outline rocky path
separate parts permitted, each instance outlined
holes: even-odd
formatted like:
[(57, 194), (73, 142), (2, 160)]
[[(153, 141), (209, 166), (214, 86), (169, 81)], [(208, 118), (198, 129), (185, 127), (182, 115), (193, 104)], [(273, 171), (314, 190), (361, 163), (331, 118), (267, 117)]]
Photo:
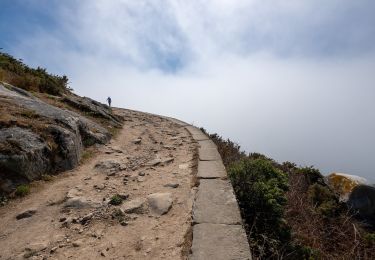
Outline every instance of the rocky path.
[(193, 190), (197, 165), (197, 144), (185, 128), (166, 119), (151, 115), (127, 110), (118, 110), (126, 119), (125, 124), (118, 137), (106, 145), (95, 148), (93, 156), (75, 170), (64, 173), (47, 182), (33, 183), (32, 193), (23, 199), (15, 200), (0, 209), (0, 259), (167, 259), (186, 259), (190, 248), (191, 214), (194, 195)]

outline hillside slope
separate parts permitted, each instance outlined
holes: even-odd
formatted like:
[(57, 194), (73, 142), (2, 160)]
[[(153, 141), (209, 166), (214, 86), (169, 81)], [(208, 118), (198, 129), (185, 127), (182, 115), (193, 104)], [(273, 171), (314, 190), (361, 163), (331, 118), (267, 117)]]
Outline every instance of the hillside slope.
[[(68, 81), (66, 76), (61, 77), (48, 74), (43, 68), (32, 69), (7, 54), (0, 53), (0, 196), (17, 193), (17, 188), (20, 187), (19, 194), (27, 192), (27, 183), (76, 167), (80, 161), (85, 148), (97, 144), (106, 144), (117, 130), (122, 127), (123, 117), (113, 114), (109, 107), (91, 99), (73, 94), (67, 85)], [(9, 83), (17, 84), (15, 87)]]

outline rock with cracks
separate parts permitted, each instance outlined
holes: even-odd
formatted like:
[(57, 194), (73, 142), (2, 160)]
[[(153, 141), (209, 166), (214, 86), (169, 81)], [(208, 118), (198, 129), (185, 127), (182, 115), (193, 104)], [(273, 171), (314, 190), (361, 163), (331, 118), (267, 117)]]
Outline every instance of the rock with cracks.
[(88, 146), (97, 143), (103, 144), (109, 141), (111, 135), (108, 131), (98, 124), (74, 112), (53, 106), (46, 103), (26, 91), (4, 83), (0, 83), (0, 106), (8, 111), (11, 115), (20, 114), (15, 120), (3, 120), (0, 129), (0, 192), (10, 193), (17, 185), (41, 178), (42, 175), (54, 173), (72, 169), (78, 165), (81, 155), (84, 146)]

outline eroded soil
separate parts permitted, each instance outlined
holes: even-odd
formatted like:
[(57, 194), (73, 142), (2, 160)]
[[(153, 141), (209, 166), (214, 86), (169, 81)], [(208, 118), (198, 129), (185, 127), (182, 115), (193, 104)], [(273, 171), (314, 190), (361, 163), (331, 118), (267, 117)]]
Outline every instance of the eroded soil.
[[(33, 183), (31, 194), (21, 199), (14, 200), (0, 209), (0, 259), (175, 259), (185, 259), (189, 246), (189, 235), (191, 224), (191, 212), (194, 194), (194, 183), (197, 160), (196, 156), (197, 146), (185, 128), (157, 116), (126, 110), (116, 110), (126, 118), (123, 130), (107, 145), (94, 147), (92, 157), (87, 151), (84, 157), (89, 157), (77, 169), (55, 176), (52, 181)], [(162, 199), (151, 205), (148, 196), (156, 193), (171, 200)], [(124, 201), (119, 205), (113, 205), (109, 202), (114, 195)], [(15, 217), (25, 212), (24, 216)]]

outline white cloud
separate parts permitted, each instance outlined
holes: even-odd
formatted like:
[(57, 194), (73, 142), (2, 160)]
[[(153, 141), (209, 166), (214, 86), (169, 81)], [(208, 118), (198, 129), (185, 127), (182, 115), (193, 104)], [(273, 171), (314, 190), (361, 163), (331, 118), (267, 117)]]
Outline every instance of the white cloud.
[(150, 1), (142, 0), (84, 1), (65, 2), (57, 14), (60, 26), (54, 30), (39, 31), (15, 47), (15, 52), (28, 61), (68, 75), (72, 82), (72, 86), (78, 93), (104, 101), (107, 95), (111, 95), (115, 105), (174, 116), (203, 126), (239, 141), (249, 151), (261, 151), (280, 160), (287, 160), (315, 164), (325, 171), (345, 171), (370, 176), (370, 155), (374, 154), (375, 141), (372, 136), (375, 129), (373, 117), (375, 93), (373, 72), (374, 64), (375, 29), (372, 11), (375, 4), (371, 1), (310, 0), (306, 1), (232, 0), (160, 0)]

